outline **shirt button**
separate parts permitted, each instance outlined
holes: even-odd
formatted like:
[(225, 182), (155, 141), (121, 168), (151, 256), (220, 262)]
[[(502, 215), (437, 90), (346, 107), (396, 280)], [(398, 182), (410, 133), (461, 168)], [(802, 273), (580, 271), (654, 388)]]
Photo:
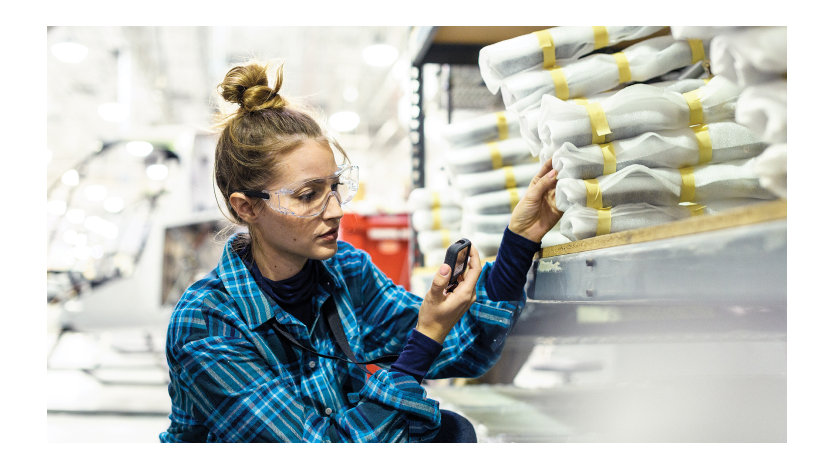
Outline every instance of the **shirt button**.
[(326, 415), (330, 415), (331, 414), (333, 410), (329, 407), (324, 410), (324, 411)]
[(308, 364), (309, 368), (314, 369), (316, 366), (316, 362), (314, 361), (310, 361)]

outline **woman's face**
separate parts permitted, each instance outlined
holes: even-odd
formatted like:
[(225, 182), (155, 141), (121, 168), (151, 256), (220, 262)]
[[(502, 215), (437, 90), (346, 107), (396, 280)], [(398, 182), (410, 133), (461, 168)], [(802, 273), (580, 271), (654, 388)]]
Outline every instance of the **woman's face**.
[[(335, 196), (330, 196), (322, 213), (316, 216), (303, 218), (277, 212), (266, 204), (262, 206), (257, 218), (251, 229), (256, 231), (261, 250), (270, 264), (286, 264), (302, 266), (307, 259), (326, 259), (336, 254), (338, 229), (343, 212), (341, 206)], [(311, 140), (306, 140), (294, 150), (281, 156), (276, 168), (277, 177), (266, 189), (272, 191), (293, 187), (307, 180), (325, 178), (334, 174), (337, 170), (333, 152), (328, 144)]]

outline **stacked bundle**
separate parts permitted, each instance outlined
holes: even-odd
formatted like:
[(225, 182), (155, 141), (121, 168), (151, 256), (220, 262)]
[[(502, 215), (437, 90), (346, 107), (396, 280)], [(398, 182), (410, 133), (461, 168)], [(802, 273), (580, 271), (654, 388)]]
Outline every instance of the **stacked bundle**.
[(787, 198), (787, 81), (787, 31), (785, 27), (750, 27), (746, 28), (699, 28), (695, 30), (682, 30), (673, 28), (673, 34), (704, 37), (713, 36), (711, 50), (713, 72), (732, 81), (742, 89), (737, 102), (735, 118), (737, 122), (749, 128), (768, 145), (757, 159), (753, 169), (760, 179), (760, 184), (781, 198)]
[[(773, 197), (771, 193), (763, 189), (755, 172), (759, 162), (752, 159), (767, 147), (760, 137), (748, 127), (733, 121), (741, 88), (721, 75), (710, 80), (691, 79), (704, 75), (704, 67), (692, 66), (706, 59), (704, 44), (710, 37), (661, 36), (639, 42), (613, 55), (595, 54), (565, 65), (559, 75), (552, 73), (552, 87), (518, 86), (512, 78), (505, 79), (502, 90), (535, 90), (520, 99), (508, 91), (503, 98), (511, 97), (510, 110), (520, 114), (521, 132), (530, 149), (542, 160), (551, 159), (559, 174), (555, 197), (557, 207), (565, 213), (558, 229), (570, 240), (652, 225)], [(635, 83), (616, 91), (621, 84), (659, 77), (678, 68), (677, 79), (651, 84)], [(579, 92), (594, 94), (587, 98), (575, 98)]]
[(424, 188), (415, 188), (409, 196), (407, 203), (413, 229), (417, 232), (417, 245), (424, 258), (424, 265), (429, 266), (438, 266), (443, 263), (446, 249), (450, 244), (460, 238), (460, 223), (462, 212), (460, 201), (456, 194), (447, 190), (441, 191)]

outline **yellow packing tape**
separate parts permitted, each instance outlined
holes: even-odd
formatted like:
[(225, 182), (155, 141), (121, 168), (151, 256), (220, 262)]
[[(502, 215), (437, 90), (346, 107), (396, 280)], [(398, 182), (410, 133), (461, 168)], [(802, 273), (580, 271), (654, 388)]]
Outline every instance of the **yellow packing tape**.
[(705, 164), (710, 162), (712, 158), (712, 148), (711, 139), (707, 125), (702, 125), (692, 128), (698, 144), (699, 154), (699, 164)]
[(619, 78), (619, 83), (626, 83), (631, 81), (631, 77), (630, 68), (627, 57), (624, 52), (619, 52), (612, 55), (615, 60), (618, 68)]
[(703, 43), (700, 39), (688, 39), (689, 44), (692, 54), (692, 64), (695, 64), (705, 59), (705, 53)]
[(585, 106), (588, 112), (592, 129), (592, 143), (597, 144), (604, 143), (606, 139), (605, 136), (612, 133), (609, 126), (607, 119), (600, 103), (596, 102), (586, 102)]
[(440, 198), (438, 193), (436, 191), (432, 191), (431, 194), (432, 198), (432, 202), (431, 207), (433, 209), (439, 208), (441, 204)]
[(497, 126), (499, 136), (499, 140), (503, 140), (507, 139), (508, 135), (508, 126), (506, 117), (505, 112), (502, 111), (497, 113), (496, 112)]
[(690, 110), (690, 117), (689, 124), (692, 126), (704, 124), (703, 106), (700, 100), (700, 88), (689, 92), (683, 93), (683, 97), (684, 97)]
[(692, 204), (694, 205), (687, 205), (687, 206), (691, 213), (691, 216), (696, 216), (703, 215), (705, 209), (705, 205), (696, 204)]
[(596, 233), (597, 236), (602, 235), (609, 234), (611, 227), (611, 208), (606, 208), (604, 209), (598, 209), (597, 212), (598, 217)]
[(503, 169), (505, 173), (505, 189), (517, 188), (517, 183), (514, 175), (513, 166), (504, 166)]
[(570, 96), (568, 85), (566, 78), (562, 69), (558, 68), (550, 70), (551, 77), (554, 87), (556, 97), (562, 100), (567, 100)]
[(503, 165), (503, 161), (498, 144), (495, 142), (491, 142), (487, 144), (489, 150), (492, 163), (492, 168), (495, 169), (501, 168)]
[(520, 200), (517, 188), (512, 188), (508, 189), (510, 200), (510, 208), (511, 212), (512, 212)]
[(609, 37), (607, 27), (603, 26), (593, 26), (594, 44), (594, 49), (599, 49), (605, 47), (609, 45)]
[(534, 33), (537, 37), (543, 56), (543, 68), (546, 69), (552, 68), (556, 64), (555, 53), (555, 48), (552, 37), (549, 30), (542, 30)]
[(679, 169), (681, 177), (680, 198), (680, 202), (695, 202), (695, 186), (694, 171), (692, 167), (688, 167)]
[(601, 192), (598, 181), (595, 179), (589, 179), (584, 181), (586, 188), (586, 206), (590, 208), (601, 209), (603, 208), (603, 200)]
[(449, 246), (451, 243), (450, 231), (447, 229), (443, 229), (442, 232), (442, 241), (443, 245), (441, 246)]
[(434, 207), (431, 212), (432, 212), (432, 220), (433, 218), (432, 230), (438, 230), (442, 228), (442, 222), (440, 214), (440, 208), (438, 207)]
[(613, 174), (616, 170), (616, 157), (612, 142), (606, 144), (601, 144), (599, 145), (602, 151), (604, 164), (603, 171), (603, 175)]

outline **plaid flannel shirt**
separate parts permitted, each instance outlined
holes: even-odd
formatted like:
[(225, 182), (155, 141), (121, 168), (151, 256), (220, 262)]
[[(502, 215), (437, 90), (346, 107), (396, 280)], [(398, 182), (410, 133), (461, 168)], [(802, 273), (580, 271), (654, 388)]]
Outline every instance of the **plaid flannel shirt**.
[[(439, 405), (412, 376), (383, 368), (367, 378), (363, 367), (314, 355), (285, 343), (267, 324), (273, 317), (302, 344), (318, 352), (343, 357), (319, 311), (324, 301), (333, 296), (350, 346), (360, 361), (400, 352), (410, 331), (416, 324), (421, 298), (396, 285), (372, 263), (367, 253), (339, 240), (337, 254), (322, 262), (328, 275), (320, 282), (312, 299), (316, 320), (309, 330), (262, 292), (233, 247), (234, 236), (227, 243), (219, 264), (211, 273), (188, 288), (174, 309), (168, 330), (166, 352), (170, 373), (169, 394), (173, 403), (169, 428), (158, 437), (163, 442), (428, 442), (436, 435), (440, 422)], [(514, 302), (489, 300), (483, 285), (493, 263), (486, 263), (477, 284), (477, 300), (446, 337), (442, 350), (425, 378), (476, 377), (484, 373), (497, 361), (506, 338), (527, 298)]]

